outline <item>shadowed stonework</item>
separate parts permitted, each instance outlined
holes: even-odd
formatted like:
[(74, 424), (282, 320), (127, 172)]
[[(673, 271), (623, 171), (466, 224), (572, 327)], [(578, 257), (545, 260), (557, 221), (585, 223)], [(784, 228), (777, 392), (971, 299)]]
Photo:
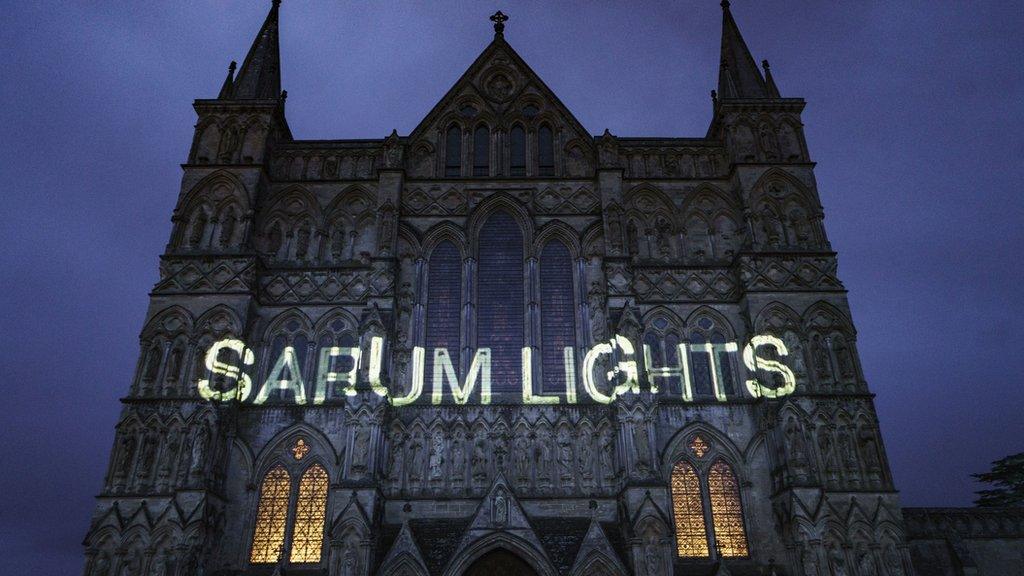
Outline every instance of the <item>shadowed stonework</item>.
[[(668, 574), (911, 575), (939, 543), (910, 544), (856, 346), (856, 334), (827, 234), (800, 118), (804, 100), (782, 97), (766, 62), (757, 67), (724, 1), (720, 71), (708, 134), (688, 139), (590, 135), (506, 41), (507, 15), (494, 14), (494, 40), (412, 132), (376, 140), (297, 141), (287, 126), (278, 47), (279, 4), (276, 0), (236, 77), (233, 64), (217, 98), (196, 100), (198, 119), (168, 244), (141, 337), (140, 361), (119, 422), (106, 480), (86, 542), (86, 576), (236, 574), (426, 575), (664, 575)], [(768, 336), (780, 344), (749, 360), (740, 352)], [(931, 512), (915, 511), (920, 532), (935, 540)], [(243, 379), (250, 379), (257, 403), (238, 402)], [(222, 353), (206, 354), (217, 341), (245, 342)], [(754, 394), (750, 390), (781, 390), (795, 381), (793, 394)], [(209, 403), (198, 395), (203, 386), (219, 394)]]

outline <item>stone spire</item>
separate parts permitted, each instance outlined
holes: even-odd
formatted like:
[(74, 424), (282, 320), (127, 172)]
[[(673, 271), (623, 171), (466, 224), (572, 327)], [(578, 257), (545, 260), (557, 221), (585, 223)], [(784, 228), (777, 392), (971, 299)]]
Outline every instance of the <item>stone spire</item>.
[(234, 89), (234, 76), (237, 65), (236, 61), (231, 61), (228, 72), (217, 99), (223, 100), (227, 99), (231, 99)]
[(772, 76), (768, 60), (762, 60), (762, 67), (764, 71), (764, 75), (767, 93), (770, 98), (781, 98), (780, 93)]
[(262, 27), (245, 59), (234, 83), (233, 99), (277, 99), (281, 93), (280, 62), (278, 19), (280, 0), (273, 0), (271, 9)]
[(769, 97), (765, 83), (750, 52), (741, 35), (737, 25), (731, 14), (729, 0), (723, 0), (721, 4), (723, 11), (723, 24), (721, 46), (721, 58), (718, 85), (718, 96), (723, 99), (736, 98), (765, 98)]

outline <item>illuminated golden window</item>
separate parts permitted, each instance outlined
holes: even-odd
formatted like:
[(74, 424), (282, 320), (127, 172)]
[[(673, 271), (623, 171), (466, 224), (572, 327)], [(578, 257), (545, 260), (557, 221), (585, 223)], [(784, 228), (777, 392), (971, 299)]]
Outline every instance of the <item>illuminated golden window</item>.
[(678, 557), (709, 557), (709, 552), (702, 497), (699, 478), (693, 466), (685, 462), (678, 462), (674, 468), (671, 479), (671, 486)]
[(276, 562), (284, 543), (291, 485), (291, 479), (284, 467), (278, 466), (270, 471), (265, 477), (260, 492), (250, 563), (272, 563)]
[(712, 523), (717, 546), (722, 556), (731, 557), (744, 557), (748, 555), (748, 549), (738, 483), (735, 475), (729, 465), (720, 459), (712, 465), (708, 477), (708, 484), (711, 503)]
[(315, 563), (321, 560), (328, 488), (328, 475), (320, 465), (313, 464), (302, 476), (300, 480), (290, 556), (290, 563)]

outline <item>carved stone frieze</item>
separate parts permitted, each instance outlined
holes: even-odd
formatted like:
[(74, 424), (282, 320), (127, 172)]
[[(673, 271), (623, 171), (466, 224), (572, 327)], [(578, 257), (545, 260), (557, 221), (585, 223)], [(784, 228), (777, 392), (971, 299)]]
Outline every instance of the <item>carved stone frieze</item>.
[(536, 194), (534, 200), (534, 208), (538, 213), (549, 214), (588, 214), (595, 213), (600, 206), (600, 199), (597, 194), (585, 186), (573, 189), (567, 185), (559, 188), (550, 187), (543, 189)]
[(811, 291), (840, 290), (844, 288), (837, 276), (837, 264), (834, 256), (782, 256), (746, 255), (741, 258), (740, 277), (747, 291), (770, 290), (806, 290)]
[(735, 299), (738, 294), (738, 283), (732, 272), (726, 269), (711, 268), (703, 269), (693, 268), (677, 269), (655, 268), (634, 268), (631, 280), (624, 269), (611, 267), (609, 271), (609, 287), (613, 295), (634, 295), (638, 302), (690, 301), (714, 301)]
[(160, 279), (154, 289), (154, 293), (211, 293), (244, 292), (251, 290), (254, 284), (255, 274), (255, 258), (185, 258), (165, 257), (160, 264)]
[(456, 187), (443, 188), (435, 185), (428, 188), (414, 188), (403, 195), (402, 202), (402, 213), (410, 215), (448, 215), (465, 214), (467, 205), (465, 192)]
[(275, 304), (296, 303), (319, 303), (364, 302), (369, 298), (392, 296), (393, 290), (393, 279), (391, 274), (382, 268), (369, 269), (324, 269), (280, 270), (270, 272), (260, 278), (260, 300)]

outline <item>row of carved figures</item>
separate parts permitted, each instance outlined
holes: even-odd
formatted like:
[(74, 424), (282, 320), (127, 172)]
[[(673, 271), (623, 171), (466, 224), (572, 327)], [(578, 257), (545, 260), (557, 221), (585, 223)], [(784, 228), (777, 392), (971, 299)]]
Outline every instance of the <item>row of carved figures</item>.
[(119, 431), (113, 459), (113, 465), (107, 483), (107, 489), (116, 493), (137, 493), (154, 492), (161, 493), (171, 489), (193, 486), (202, 479), (206, 471), (212, 438), (209, 428), (204, 424), (193, 428), (174, 426), (159, 429), (142, 427), (128, 427)]
[(858, 542), (851, 546), (842, 546), (832, 543), (825, 547), (815, 547), (803, 542), (797, 550), (798, 559), (802, 576), (905, 576), (908, 563), (907, 555), (897, 545), (894, 540), (887, 540), (881, 546)]
[(609, 425), (599, 426), (597, 432), (588, 427), (575, 430), (567, 425), (559, 425), (552, 429), (546, 427), (519, 427), (513, 432), (483, 428), (403, 432), (395, 430), (390, 436), (390, 452), (386, 470), (389, 486), (397, 492), (427, 493), (438, 492), (480, 492), (486, 488), (499, 471), (515, 486), (547, 493), (575, 492), (581, 490), (597, 490), (612, 487), (618, 477), (615, 463), (615, 437)]
[(829, 488), (838, 489), (876, 489), (885, 487), (887, 483), (877, 431), (864, 424), (857, 426), (844, 423), (834, 424), (821, 417), (813, 430), (809, 432), (795, 416), (789, 416), (785, 425), (785, 442), (788, 467), (791, 479), (799, 484), (820, 482)]
[(103, 550), (87, 550), (86, 576), (192, 576), (200, 573), (200, 551), (198, 546), (180, 545), (143, 548), (136, 546), (129, 549)]

